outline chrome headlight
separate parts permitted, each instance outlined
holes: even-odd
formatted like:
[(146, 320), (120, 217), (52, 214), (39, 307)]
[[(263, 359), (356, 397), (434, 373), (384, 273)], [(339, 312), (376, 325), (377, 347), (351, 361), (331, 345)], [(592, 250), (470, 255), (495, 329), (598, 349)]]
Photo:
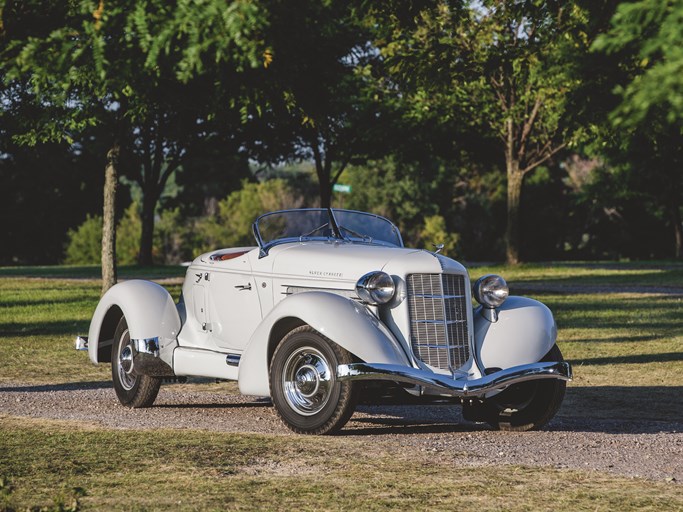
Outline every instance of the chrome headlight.
[(490, 274), (478, 279), (473, 286), (473, 293), (474, 297), (483, 307), (492, 309), (501, 306), (507, 298), (509, 294), (509, 289), (507, 283), (501, 276)]
[(387, 273), (379, 271), (373, 271), (362, 276), (358, 281), (356, 285), (356, 291), (359, 297), (365, 302), (371, 304), (385, 304), (393, 298), (395, 293), (395, 285), (392, 279)]

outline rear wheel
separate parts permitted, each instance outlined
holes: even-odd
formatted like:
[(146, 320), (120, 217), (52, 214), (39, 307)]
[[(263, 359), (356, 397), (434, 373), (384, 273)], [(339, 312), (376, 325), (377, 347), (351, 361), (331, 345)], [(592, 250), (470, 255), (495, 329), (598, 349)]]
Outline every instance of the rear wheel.
[(356, 384), (349, 382), (339, 382), (336, 378), (336, 369), (339, 364), (347, 364), (352, 362), (351, 354), (313, 329), (309, 326), (303, 326), (293, 330), (284, 337), (277, 347), (272, 359), (270, 369), (270, 383), (271, 395), (277, 414), (286, 426), (297, 433), (306, 434), (330, 434), (343, 427), (353, 413), (357, 400)]
[[(512, 385), (497, 395), (487, 400), (482, 404), (464, 407), (463, 413), (466, 419), (482, 420), (488, 422), (494, 429), (506, 431), (527, 431), (540, 429), (548, 423), (555, 415), (561, 406), (565, 393), (566, 381), (557, 379), (541, 379)], [(564, 361), (560, 349), (555, 345), (541, 361)]]
[(127, 324), (125, 317), (122, 317), (117, 326), (112, 347), (112, 378), (115, 391), (121, 404), (133, 408), (149, 407), (154, 403), (161, 384), (161, 379), (144, 375), (137, 375), (134, 368), (133, 355), (134, 353)]

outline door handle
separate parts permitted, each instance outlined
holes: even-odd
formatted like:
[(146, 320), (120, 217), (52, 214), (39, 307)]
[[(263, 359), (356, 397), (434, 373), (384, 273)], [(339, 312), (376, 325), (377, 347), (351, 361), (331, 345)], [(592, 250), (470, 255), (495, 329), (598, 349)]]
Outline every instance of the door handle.
[(246, 290), (252, 290), (251, 283), (246, 284), (248, 285), (239, 285), (235, 286), (235, 288), (241, 291)]

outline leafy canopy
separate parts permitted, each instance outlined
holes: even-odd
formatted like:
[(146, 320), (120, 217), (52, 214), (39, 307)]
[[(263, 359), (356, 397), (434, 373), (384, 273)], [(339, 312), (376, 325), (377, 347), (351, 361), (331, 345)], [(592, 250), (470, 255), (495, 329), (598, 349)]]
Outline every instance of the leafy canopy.
[(632, 79), (617, 86), (615, 92), (622, 98), (622, 102), (614, 111), (612, 117), (613, 124), (632, 127), (645, 121), (653, 111), (666, 111), (666, 121), (672, 123), (683, 118), (683, 0), (641, 0), (636, 2), (620, 4), (612, 20), (611, 29), (597, 39), (592, 48), (605, 52), (623, 61), (622, 66), (630, 68), (633, 75)]

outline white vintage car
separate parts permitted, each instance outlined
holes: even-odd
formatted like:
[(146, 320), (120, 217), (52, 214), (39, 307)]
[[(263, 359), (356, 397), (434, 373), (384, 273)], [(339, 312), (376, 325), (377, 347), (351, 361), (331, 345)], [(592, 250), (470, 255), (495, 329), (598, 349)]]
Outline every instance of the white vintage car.
[(437, 253), (404, 247), (399, 231), (389, 220), (373, 214), (337, 209), (301, 209), (268, 213), (256, 219), (253, 229), (258, 246), (223, 249), (201, 255), (188, 268), (178, 305), (164, 288), (149, 281), (133, 280), (117, 284), (103, 296), (92, 318), (88, 338), (78, 337), (76, 347), (88, 351), (92, 363), (111, 363), (114, 388), (121, 404), (131, 407), (152, 406), (164, 377), (198, 376), (237, 381), (241, 394), (270, 397), (281, 420), (293, 431), (305, 434), (324, 434), (336, 431), (347, 422), (364, 392), (383, 383), (415, 397), (448, 399), (463, 406), (463, 415), (467, 420), (487, 422), (496, 429), (521, 431), (540, 428), (553, 418), (561, 404), (571, 369), (556, 346), (556, 325), (550, 309), (533, 299), (509, 296), (506, 282), (497, 275), (484, 275), (471, 286), (467, 271), (460, 263)]

